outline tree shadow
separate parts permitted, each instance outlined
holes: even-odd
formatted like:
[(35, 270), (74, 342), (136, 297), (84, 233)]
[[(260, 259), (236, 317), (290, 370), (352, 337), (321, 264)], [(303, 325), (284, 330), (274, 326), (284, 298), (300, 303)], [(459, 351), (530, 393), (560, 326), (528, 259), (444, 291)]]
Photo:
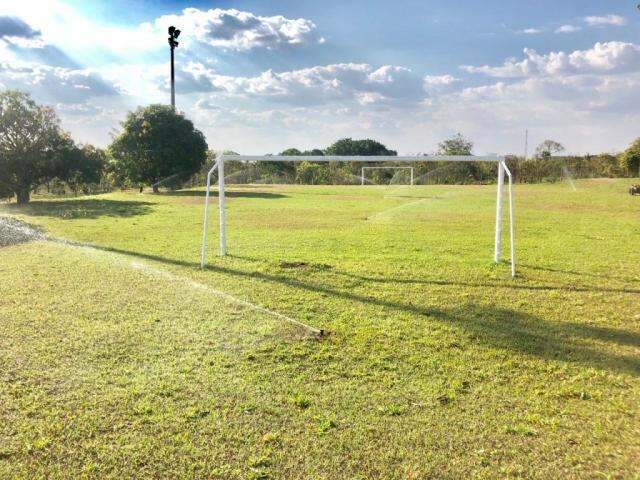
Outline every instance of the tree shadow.
[(102, 217), (131, 217), (150, 213), (152, 210), (153, 203), (147, 202), (98, 199), (76, 199), (72, 200), (32, 201), (25, 205), (10, 204), (5, 206), (6, 211), (31, 216), (37, 216), (56, 217), (66, 219), (76, 219), (80, 218), (95, 219)]
[(457, 281), (417, 278), (395, 278), (378, 277), (354, 274), (349, 272), (345, 272), (333, 269), (333, 273), (351, 278), (368, 282), (388, 284), (410, 284), (465, 287), (478, 288), (502, 288), (514, 290), (545, 291), (590, 292), (618, 293), (640, 294), (640, 289), (628, 288), (604, 287), (593, 285), (581, 285), (577, 284), (565, 285), (535, 285), (517, 284), (512, 281), (504, 282), (487, 281), (479, 282)]
[(525, 264), (520, 264), (517, 266), (529, 269), (554, 273), (560, 273), (578, 276), (583, 277), (589, 277), (605, 279), (616, 280), (631, 282), (638, 282), (639, 280), (635, 278), (627, 277), (620, 277), (603, 274), (597, 273), (599, 274), (578, 271), (566, 269), (561, 269), (548, 267), (544, 267)]
[[(229, 191), (225, 190), (225, 196), (232, 198), (261, 198), (266, 199), (287, 198), (287, 195), (277, 193), (254, 191)], [(157, 195), (165, 196), (188, 197), (200, 197), (204, 198), (206, 195), (206, 191), (196, 190), (180, 190), (178, 191), (172, 191), (162, 192)], [(218, 197), (218, 191), (213, 189), (210, 193), (210, 197)]]
[[(515, 310), (484, 305), (467, 304), (457, 308), (444, 308), (417, 305), (415, 296), (410, 303), (356, 293), (352, 290), (340, 290), (330, 286), (277, 274), (253, 271), (246, 271), (219, 265), (209, 265), (205, 269), (221, 274), (267, 282), (359, 303), (378, 306), (423, 317), (457, 327), (473, 340), (494, 347), (548, 360), (570, 363), (640, 376), (640, 358), (636, 355), (614, 353), (593, 342), (617, 346), (640, 347), (640, 333), (609, 327), (604, 327), (572, 322), (557, 322)], [(94, 247), (101, 250), (142, 258), (162, 263), (193, 268), (200, 267), (197, 263), (108, 247)], [(457, 285), (454, 281), (445, 284)]]

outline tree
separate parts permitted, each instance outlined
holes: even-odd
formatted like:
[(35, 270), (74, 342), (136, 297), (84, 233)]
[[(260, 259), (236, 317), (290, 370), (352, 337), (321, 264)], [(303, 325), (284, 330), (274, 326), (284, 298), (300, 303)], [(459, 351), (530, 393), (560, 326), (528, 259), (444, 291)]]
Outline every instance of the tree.
[(564, 146), (558, 142), (553, 140), (547, 139), (540, 144), (536, 149), (536, 156), (539, 158), (543, 158), (548, 159), (554, 154), (559, 153), (565, 150)]
[[(352, 138), (344, 138), (335, 142), (325, 150), (325, 155), (352, 156), (396, 156), (398, 152), (388, 149), (384, 144), (372, 139), (353, 140)], [(327, 173), (326, 178), (336, 179), (342, 177), (357, 179), (360, 174), (362, 166), (372, 165), (368, 163), (349, 162), (340, 164), (332, 163), (327, 169)]]
[(331, 184), (331, 172), (327, 167), (326, 163), (303, 161), (296, 166), (296, 181), (301, 184), (310, 185), (314, 185)]
[[(429, 177), (431, 171), (437, 171), (437, 176), (433, 177), (444, 183), (467, 183), (471, 182), (475, 183), (485, 180), (491, 176), (490, 172), (487, 165), (480, 162), (467, 162), (439, 162), (429, 165), (421, 165), (418, 171), (418, 175)], [(467, 138), (460, 133), (458, 133), (438, 144), (438, 155), (459, 156), (467, 156), (472, 155), (473, 145), (473, 141)]]
[(302, 152), (302, 156), (324, 156), (324, 152), (322, 150), (315, 148), (314, 149), (308, 150), (306, 150)]
[(298, 156), (302, 155), (302, 152), (296, 148), (288, 148), (280, 153), (279, 155), (282, 156)]
[(466, 138), (461, 134), (461, 133), (457, 133), (457, 134), (450, 138), (445, 140), (439, 144), (438, 155), (471, 155), (473, 147), (473, 142)]
[(197, 172), (205, 162), (208, 148), (203, 133), (194, 128), (193, 123), (181, 114), (176, 113), (172, 107), (163, 105), (151, 105), (129, 113), (122, 125), (123, 130), (114, 140), (108, 149), (119, 165), (117, 169), (133, 182), (151, 184), (155, 193), (159, 191), (157, 182), (170, 177), (179, 177), (185, 179)]
[(344, 138), (337, 141), (325, 150), (325, 155), (339, 155), (362, 156), (396, 156), (397, 152), (386, 148), (386, 146), (379, 142), (371, 139), (355, 140), (351, 138)]
[(620, 157), (620, 163), (622, 167), (626, 169), (629, 173), (633, 175), (637, 171), (640, 177), (640, 138), (638, 138), (624, 151)]
[(19, 204), (24, 204), (29, 202), (31, 192), (35, 187), (64, 173), (63, 162), (60, 155), (74, 142), (61, 130), (59, 119), (51, 108), (37, 105), (27, 93), (9, 90), (0, 93), (0, 196), (9, 197), (15, 194)]
[(103, 176), (107, 163), (106, 153), (103, 150), (87, 144), (81, 147), (74, 146), (69, 151), (64, 161), (63, 170), (61, 178), (65, 178), (67, 183), (76, 195), (81, 188), (85, 194), (89, 193), (88, 185), (99, 183)]

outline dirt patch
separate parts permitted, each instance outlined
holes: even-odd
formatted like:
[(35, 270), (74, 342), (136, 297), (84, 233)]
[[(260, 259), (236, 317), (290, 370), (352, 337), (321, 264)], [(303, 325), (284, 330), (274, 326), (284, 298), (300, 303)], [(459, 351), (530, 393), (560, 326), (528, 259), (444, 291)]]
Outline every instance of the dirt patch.
[(279, 264), (280, 267), (284, 269), (303, 269), (308, 268), (318, 270), (328, 270), (332, 268), (329, 264), (310, 264), (306, 262), (298, 261), (300, 262), (291, 262), (281, 261)]
[(0, 216), (0, 247), (4, 247), (17, 244), (45, 239), (46, 237), (43, 232), (36, 228), (21, 221), (8, 217), (4, 217)]

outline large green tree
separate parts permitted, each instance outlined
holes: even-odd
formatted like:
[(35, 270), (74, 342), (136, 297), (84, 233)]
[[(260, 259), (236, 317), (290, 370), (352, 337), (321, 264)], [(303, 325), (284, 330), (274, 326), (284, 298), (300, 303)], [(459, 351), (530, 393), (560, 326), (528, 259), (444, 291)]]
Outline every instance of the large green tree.
[(74, 148), (73, 141), (61, 129), (59, 119), (51, 108), (37, 105), (27, 93), (9, 90), (0, 92), (0, 196), (5, 198), (15, 195), (19, 204), (23, 204), (29, 202), (31, 192), (39, 185), (55, 177), (64, 178), (68, 172), (65, 165), (68, 153)]
[(640, 177), (640, 138), (638, 138), (624, 151), (620, 157), (620, 162), (622, 167), (626, 169), (631, 175), (636, 175), (636, 171)]
[(393, 156), (398, 155), (396, 151), (387, 149), (385, 145), (375, 140), (370, 139), (354, 140), (351, 138), (344, 138), (337, 141), (325, 150), (325, 155), (341, 155), (364, 156)]
[[(384, 144), (372, 139), (365, 139), (355, 140), (351, 138), (343, 138), (330, 145), (325, 151), (325, 155), (352, 156), (396, 156), (398, 152), (388, 149)], [(326, 167), (329, 171), (325, 176), (329, 182), (335, 181), (339, 178), (349, 178), (358, 181), (362, 166), (370, 166), (374, 163), (347, 162), (349, 163), (332, 164)], [(380, 171), (377, 176), (381, 177), (386, 175)], [(382, 165), (378, 163), (374, 165)]]
[(89, 192), (88, 188), (89, 184), (96, 184), (100, 182), (105, 172), (107, 164), (107, 157), (105, 151), (90, 145), (84, 145), (80, 147), (74, 146), (64, 158), (64, 177), (67, 183), (76, 194), (82, 189), (85, 194)]
[(163, 105), (151, 105), (129, 113), (122, 125), (123, 130), (114, 140), (109, 148), (111, 154), (117, 163), (117, 171), (133, 182), (152, 184), (154, 192), (158, 192), (159, 182), (170, 177), (187, 178), (198, 171), (206, 160), (207, 154), (207, 144), (203, 134), (194, 127), (193, 123), (181, 114), (175, 112), (172, 107)]
[[(432, 178), (444, 183), (465, 183), (481, 181), (488, 177), (491, 173), (486, 170), (486, 166), (478, 162), (436, 162), (438, 163), (427, 165), (421, 165), (418, 171), (418, 176), (423, 176), (428, 179)], [(438, 146), (438, 154), (450, 156), (467, 156), (472, 155), (474, 143), (459, 132), (451, 137), (440, 142)]]

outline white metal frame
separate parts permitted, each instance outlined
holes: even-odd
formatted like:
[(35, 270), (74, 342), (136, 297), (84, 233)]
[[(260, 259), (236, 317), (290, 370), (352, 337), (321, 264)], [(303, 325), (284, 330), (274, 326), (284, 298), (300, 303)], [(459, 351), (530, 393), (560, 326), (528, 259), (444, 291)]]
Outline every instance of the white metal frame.
[(404, 162), (449, 161), (498, 162), (498, 175), (494, 253), (494, 259), (496, 263), (500, 262), (502, 249), (503, 194), (505, 174), (508, 178), (509, 212), (510, 234), (511, 273), (514, 278), (516, 274), (515, 230), (515, 210), (513, 194), (513, 179), (512, 174), (506, 164), (505, 157), (492, 155), (486, 156), (444, 156), (440, 155), (426, 156), (299, 156), (258, 156), (236, 155), (220, 155), (215, 163), (208, 173), (205, 199), (203, 228), (200, 261), (201, 268), (205, 268), (208, 226), (208, 210), (211, 185), (211, 178), (214, 172), (218, 169), (219, 209), (219, 215), (220, 235), (219, 240), (220, 256), (225, 256), (227, 252), (226, 245), (225, 190), (224, 167), (225, 160), (248, 162), (299, 161), (324, 162)]
[(361, 185), (364, 186), (365, 184), (365, 170), (385, 170), (389, 169), (394, 170), (410, 170), (410, 185), (414, 185), (414, 167), (401, 166), (393, 167), (395, 166), (374, 167), (370, 166), (366, 166), (361, 168)]

